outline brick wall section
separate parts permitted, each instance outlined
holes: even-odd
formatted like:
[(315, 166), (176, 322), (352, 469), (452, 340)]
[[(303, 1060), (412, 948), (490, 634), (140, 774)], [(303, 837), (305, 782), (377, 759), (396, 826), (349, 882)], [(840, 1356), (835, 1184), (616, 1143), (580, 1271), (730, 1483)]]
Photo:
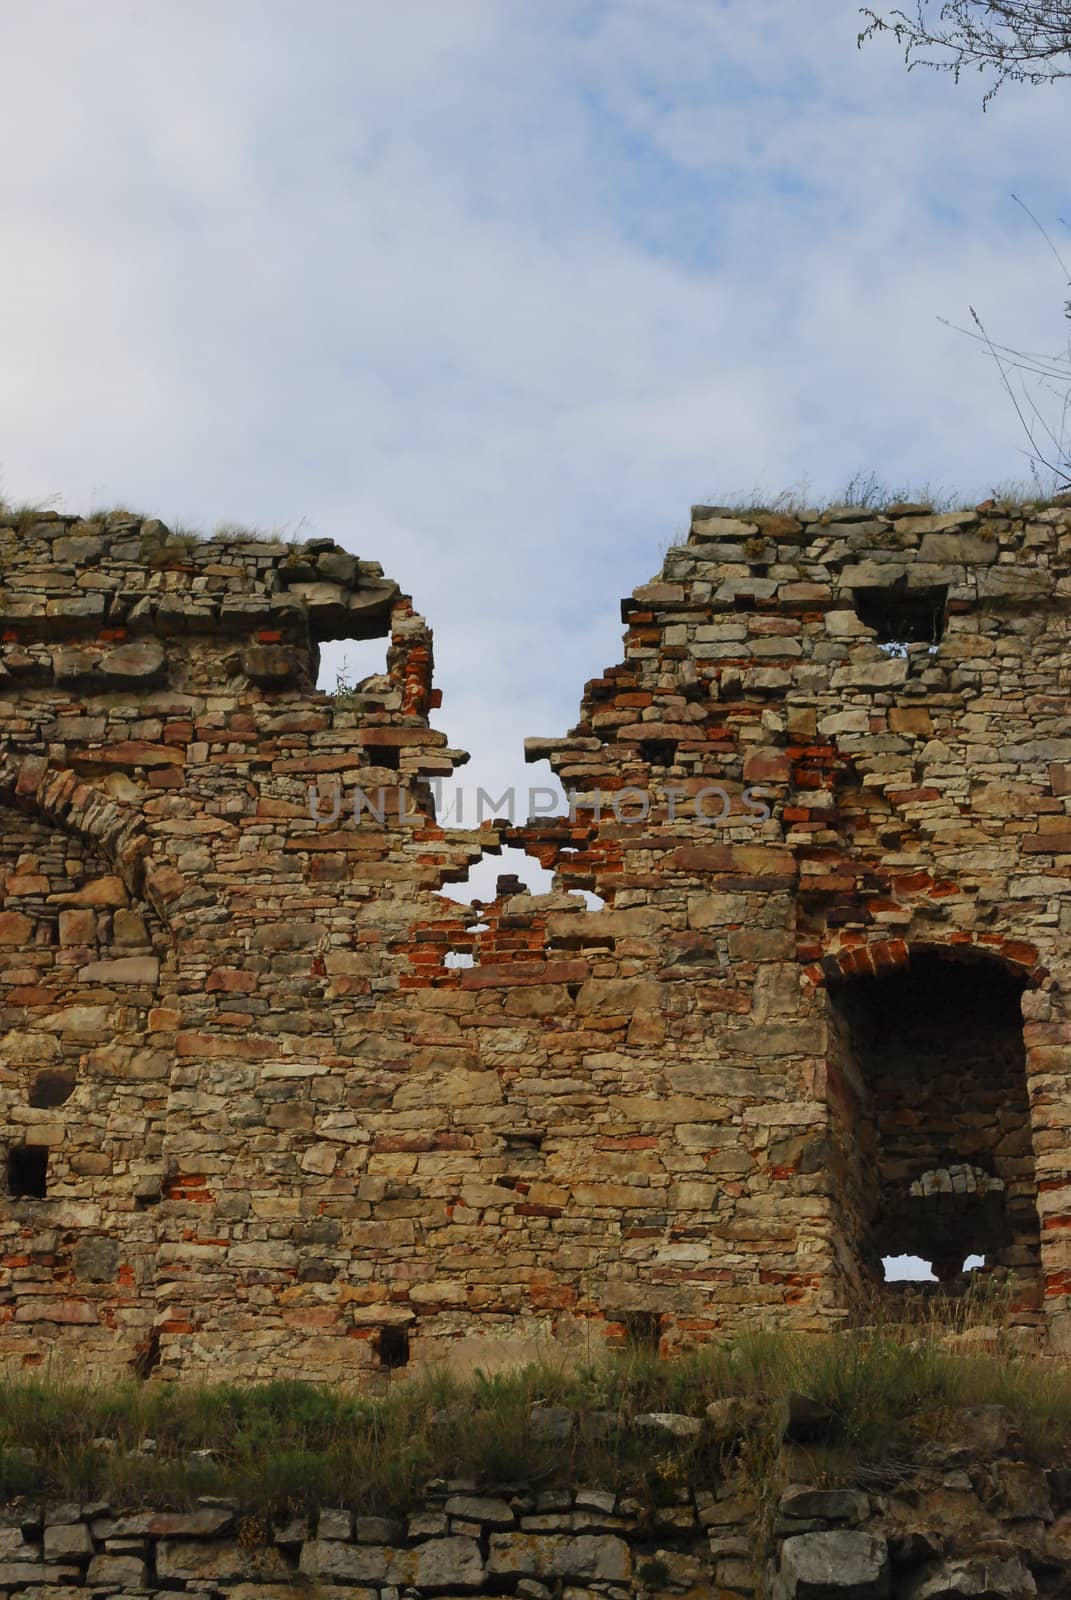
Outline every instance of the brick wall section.
[[(578, 798), (571, 818), (470, 832), (437, 824), (429, 785), (464, 759), (427, 720), (435, 705), (430, 630), (380, 569), (322, 540), (294, 548), (239, 539), (186, 545), (155, 524), (114, 516), (101, 525), (54, 517), (0, 532), (4, 848), (0, 1145), (49, 1144), (47, 1196), (0, 1196), (0, 1357), (15, 1370), (43, 1362), (57, 1345), (91, 1367), (250, 1379), (288, 1373), (377, 1384), (402, 1330), (413, 1364), (446, 1354), (462, 1365), (623, 1340), (629, 1315), (647, 1312), (667, 1350), (761, 1318), (818, 1328), (849, 1314), (873, 1286), (863, 1240), (876, 1218), (860, 1155), (880, 1135), (866, 1083), (852, 1067), (826, 985), (902, 968), (913, 949), (997, 962), (1021, 975), (1040, 1264), (1020, 1285), (1020, 1319), (1065, 1339), (1071, 1308), (1068, 1022), (1064, 1017), (1071, 728), (1067, 714), (1071, 508), (933, 513), (903, 508), (741, 518), (698, 507), (687, 544), (669, 550), (661, 576), (625, 601), (625, 662), (589, 684), (572, 734), (528, 742)], [(557, 873), (552, 895), (504, 891), (490, 907), (457, 906), (438, 893), (482, 854), (518, 842)], [(313, 689), (320, 642), (381, 635), (388, 640), (387, 672), (336, 699)], [(944, 636), (889, 652), (856, 611), (859, 590), (903, 599), (908, 632), (939, 593)], [(34, 1071), (56, 1063), (76, 1076), (71, 1097), (46, 1111), (27, 1105)], [(356, 788), (388, 797), (383, 819), (352, 814)], [(589, 912), (576, 889), (595, 890), (607, 904)]]

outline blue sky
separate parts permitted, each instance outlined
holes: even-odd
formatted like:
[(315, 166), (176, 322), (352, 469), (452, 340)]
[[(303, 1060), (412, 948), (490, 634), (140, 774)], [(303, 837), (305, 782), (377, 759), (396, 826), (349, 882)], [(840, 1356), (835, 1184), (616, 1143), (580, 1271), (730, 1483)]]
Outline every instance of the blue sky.
[(935, 484), (979, 495), (1024, 471), (1013, 417), (981, 355), (935, 320), (978, 306), (998, 336), (1053, 349), (1063, 334), (1060, 277), (1010, 193), (1019, 192), (1049, 225), (1067, 211), (1057, 165), (1067, 137), (1068, 89), (1004, 90), (983, 115), (980, 85), (906, 72), (892, 43), (856, 50), (857, 8), (840, 0), (343, 0), (182, 0), (37, 0), (0, 16), (5, 87), (0, 146), (0, 487), (10, 500), (49, 500), (73, 511), (123, 502), (208, 531), (223, 520), (332, 536), (397, 577), (435, 626), (442, 727), (473, 755), (468, 781), (496, 787), (540, 777), (521, 763), (521, 739), (571, 725), (584, 680), (620, 658), (619, 597), (656, 571), (666, 545), (685, 530), (689, 504), (807, 485), (814, 500), (830, 499), (862, 468), (897, 486)]

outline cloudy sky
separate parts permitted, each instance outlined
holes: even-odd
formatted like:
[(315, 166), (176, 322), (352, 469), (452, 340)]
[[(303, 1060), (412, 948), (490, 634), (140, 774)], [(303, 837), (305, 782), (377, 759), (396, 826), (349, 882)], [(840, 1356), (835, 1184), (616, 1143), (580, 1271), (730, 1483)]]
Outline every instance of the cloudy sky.
[(1046, 350), (1061, 340), (1061, 278), (1012, 192), (1058, 233), (1068, 202), (1057, 181), (1070, 104), (1067, 88), (1005, 90), (983, 115), (978, 84), (906, 73), (892, 43), (857, 50), (858, 12), (847, 0), (463, 0), (131, 0), (7, 0), (0, 10), (4, 87), (0, 128), (0, 491), (78, 511), (121, 502), (209, 531), (223, 520), (332, 536), (400, 580), (435, 626), (443, 728), (474, 755), (467, 779), (493, 786), (540, 776), (520, 763), (521, 738), (570, 726), (584, 680), (620, 657), (619, 597), (656, 571), (665, 547), (686, 529), (689, 504), (806, 486), (816, 501), (838, 496), (854, 473), (874, 471), (894, 489), (932, 484), (976, 496), (1024, 472), (1013, 416), (981, 354), (937, 322), (976, 305), (997, 335)]

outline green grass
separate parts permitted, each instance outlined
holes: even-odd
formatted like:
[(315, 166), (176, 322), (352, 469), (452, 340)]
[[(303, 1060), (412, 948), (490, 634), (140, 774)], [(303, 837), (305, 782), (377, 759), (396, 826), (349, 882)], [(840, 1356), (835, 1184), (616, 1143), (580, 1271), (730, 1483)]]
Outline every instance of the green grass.
[(13, 528), (17, 532), (25, 532), (42, 519), (42, 513), (53, 511), (56, 497), (52, 497), (47, 501), (34, 504), (22, 504), (12, 505), (0, 499), (0, 526)]
[[(277, 1383), (248, 1388), (141, 1383), (108, 1388), (21, 1381), (0, 1385), (0, 1494), (47, 1494), (69, 1499), (107, 1498), (114, 1506), (183, 1506), (203, 1494), (236, 1496), (247, 1510), (262, 1513), (343, 1502), (366, 1512), (396, 1512), (419, 1497), (428, 1479), (467, 1476), (480, 1483), (591, 1484), (627, 1490), (653, 1506), (679, 1483), (710, 1484), (724, 1475), (731, 1443), (707, 1426), (695, 1441), (659, 1444), (628, 1426), (633, 1415), (647, 1411), (678, 1411), (702, 1418), (709, 1400), (734, 1395), (752, 1402), (757, 1419), (740, 1453), (740, 1471), (751, 1458), (764, 1473), (775, 1453), (777, 1404), (788, 1391), (800, 1391), (829, 1406), (836, 1418), (824, 1470), (845, 1479), (865, 1474), (889, 1452), (904, 1460), (958, 1407), (995, 1402), (1010, 1408), (1032, 1458), (1049, 1464), (1067, 1461), (1071, 1426), (1071, 1370), (1050, 1359), (955, 1355), (935, 1341), (869, 1333), (820, 1337), (762, 1333), (666, 1362), (628, 1351), (573, 1371), (532, 1367), (512, 1374), (458, 1381), (440, 1371), (396, 1384), (379, 1400), (302, 1383)], [(534, 1438), (530, 1418), (534, 1404), (563, 1404), (600, 1425), (575, 1429), (568, 1444)]]
[(122, 505), (105, 505), (94, 509), (83, 521), (106, 525), (111, 518), (117, 521), (131, 521), (140, 523), (149, 519), (147, 514), (130, 507)]
[(759, 487), (745, 494), (732, 494), (722, 501), (713, 496), (706, 501), (724, 514), (746, 520), (751, 514), (815, 515), (833, 507), (854, 507), (879, 514), (887, 507), (905, 503), (922, 505), (934, 513), (970, 510), (986, 500), (993, 500), (1000, 509), (1012, 511), (1043, 508), (1053, 503), (1053, 498), (1037, 483), (1029, 479), (1003, 481), (972, 497), (940, 485), (917, 486), (898, 484), (883, 479), (876, 472), (859, 470), (851, 476), (837, 495), (818, 498), (811, 491), (807, 479), (771, 495)]
[(303, 516), (294, 525), (282, 524), (267, 528), (257, 525), (249, 525), (233, 522), (223, 522), (217, 525), (211, 536), (211, 542), (227, 543), (236, 540), (271, 544), (296, 551), (302, 547), (310, 526), (307, 518)]

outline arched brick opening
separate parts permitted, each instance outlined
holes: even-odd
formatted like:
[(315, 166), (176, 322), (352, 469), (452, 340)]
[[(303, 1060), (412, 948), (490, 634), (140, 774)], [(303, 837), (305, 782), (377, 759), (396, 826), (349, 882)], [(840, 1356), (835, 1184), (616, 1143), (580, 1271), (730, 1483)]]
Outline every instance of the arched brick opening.
[(8, 755), (0, 759), (0, 802), (83, 839), (97, 847), (132, 893), (141, 893), (144, 881), (144, 866), (149, 844), (140, 815), (119, 805), (94, 786), (81, 780), (71, 768), (54, 769), (45, 758), (32, 756), (20, 760)]
[(830, 1085), (840, 1159), (837, 1163), (848, 1276), (863, 1290), (883, 1283), (882, 1259), (904, 1255), (929, 1260), (945, 1294), (965, 1288), (964, 1263), (969, 1256), (983, 1257), (987, 1269), (1011, 1280), (1010, 1305), (1028, 1321), (1040, 1298), (1040, 1241), (1021, 999), (1031, 981), (1029, 964), (969, 946), (899, 948), (896, 961), (865, 959), (857, 952), (829, 978), (831, 1024)]

